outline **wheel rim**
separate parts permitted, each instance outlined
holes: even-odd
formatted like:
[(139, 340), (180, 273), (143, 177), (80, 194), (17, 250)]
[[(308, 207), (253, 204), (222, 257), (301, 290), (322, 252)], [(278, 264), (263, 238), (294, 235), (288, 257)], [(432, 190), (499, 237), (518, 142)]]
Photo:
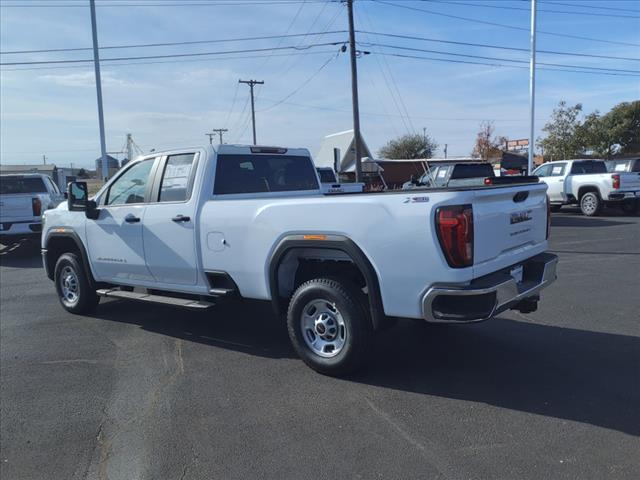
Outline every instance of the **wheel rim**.
[(302, 335), (306, 344), (315, 354), (325, 358), (329, 358), (334, 357), (340, 353), (344, 346), (347, 335), (347, 329), (342, 315), (334, 303), (328, 301), (323, 299), (318, 299), (310, 302), (303, 308), (300, 320), (301, 325)]
[(62, 294), (63, 300), (71, 304), (77, 302), (79, 295), (79, 284), (77, 274), (73, 268), (69, 266), (65, 266), (61, 271), (59, 283)]
[(595, 198), (591, 195), (585, 195), (582, 200), (582, 207), (585, 212), (589, 213), (593, 213), (596, 209), (596, 202)]

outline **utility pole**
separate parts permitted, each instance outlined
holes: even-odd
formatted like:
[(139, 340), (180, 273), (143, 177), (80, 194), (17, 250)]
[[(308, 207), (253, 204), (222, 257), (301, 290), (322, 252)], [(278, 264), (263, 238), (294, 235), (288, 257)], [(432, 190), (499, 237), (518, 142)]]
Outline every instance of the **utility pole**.
[(348, 12), (349, 35), (350, 51), (351, 76), (352, 98), (353, 121), (354, 129), (355, 170), (355, 176), (356, 182), (362, 182), (361, 150), (361, 141), (358, 96), (357, 65), (356, 62), (357, 57), (354, 25), (353, 4), (353, 0), (346, 0)]
[(134, 153), (133, 152), (133, 145), (132, 134), (128, 133), (127, 136), (127, 156), (129, 161), (132, 161)]
[(447, 159), (447, 156), (448, 144), (445, 144), (444, 147), (444, 158)]
[[(213, 134), (214, 133), (218, 133), (219, 137), (220, 144), (223, 144), (223, 133), (228, 132), (228, 129), (224, 128), (225, 129), (212, 129)], [(254, 142), (255, 144), (255, 139)]]
[(43, 154), (42, 159), (43, 157), (43, 165), (46, 165), (46, 155)]
[(247, 84), (250, 88), (251, 102), (252, 122), (253, 134), (253, 144), (255, 145), (257, 144), (256, 137), (255, 110), (254, 97), (254, 85), (263, 85), (265, 81), (250, 80), (246, 81), (242, 80), (239, 80), (239, 83)]
[(212, 140), (215, 135), (214, 133), (204, 133), (206, 134), (204, 135), (209, 137), (210, 145), (214, 144)]
[(100, 65), (98, 45), (95, 0), (90, 0), (90, 6), (93, 44), (94, 64), (96, 88), (98, 108), (98, 115), (100, 135), (101, 152), (102, 174), (103, 181), (107, 182), (108, 176), (108, 170), (106, 146), (103, 109), (102, 96)]
[(534, 140), (535, 130), (534, 126), (535, 104), (535, 78), (536, 56), (536, 17), (537, 11), (536, 0), (531, 0), (531, 30), (530, 47), (531, 49), (530, 64), (530, 129), (528, 155), (528, 168), (527, 173), (531, 174), (534, 162)]

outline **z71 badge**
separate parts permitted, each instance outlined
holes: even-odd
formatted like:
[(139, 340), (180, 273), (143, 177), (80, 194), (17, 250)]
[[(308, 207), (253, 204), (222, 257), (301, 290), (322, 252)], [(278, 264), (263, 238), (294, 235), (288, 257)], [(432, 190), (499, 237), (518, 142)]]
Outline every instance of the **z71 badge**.
[(523, 211), (512, 213), (510, 217), (510, 224), (516, 224), (528, 221), (532, 219), (531, 215), (532, 211), (530, 210), (526, 210), (528, 211)]

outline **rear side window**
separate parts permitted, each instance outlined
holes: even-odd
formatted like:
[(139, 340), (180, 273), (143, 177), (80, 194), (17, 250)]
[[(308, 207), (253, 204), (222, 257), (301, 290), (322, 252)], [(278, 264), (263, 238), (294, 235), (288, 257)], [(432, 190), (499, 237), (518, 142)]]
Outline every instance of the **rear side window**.
[(0, 179), (0, 194), (15, 194), (38, 193), (47, 193), (46, 186), (42, 178), (38, 177), (3, 176)]
[(572, 175), (586, 174), (601, 173), (607, 173), (607, 169), (604, 162), (598, 162), (588, 161), (586, 162), (575, 162), (572, 164), (571, 171)]
[(190, 196), (192, 172), (193, 172), (195, 153), (189, 153), (187, 154), (173, 155), (168, 157), (162, 179), (159, 200), (161, 202), (175, 202), (186, 201)]
[(633, 163), (631, 171), (634, 172), (640, 172), (640, 159), (638, 159), (631, 162), (633, 162)]
[(298, 156), (270, 155), (220, 155), (217, 160), (217, 166), (214, 190), (214, 194), (226, 194), (315, 190), (319, 188), (314, 166), (308, 157)]
[(495, 176), (493, 170), (490, 164), (471, 164), (467, 165), (463, 164), (457, 164), (454, 169), (452, 174), (451, 179), (463, 179), (470, 178), (491, 177)]

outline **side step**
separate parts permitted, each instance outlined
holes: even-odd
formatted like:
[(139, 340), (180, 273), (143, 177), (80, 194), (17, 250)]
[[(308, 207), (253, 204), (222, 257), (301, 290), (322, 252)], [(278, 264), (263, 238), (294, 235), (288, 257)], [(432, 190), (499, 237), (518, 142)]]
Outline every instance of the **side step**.
[(116, 298), (140, 301), (149, 303), (160, 304), (196, 310), (205, 310), (214, 306), (214, 303), (200, 300), (185, 299), (137, 292), (127, 291), (123, 291), (114, 287), (113, 289), (99, 289), (95, 292), (100, 296), (111, 298)]

